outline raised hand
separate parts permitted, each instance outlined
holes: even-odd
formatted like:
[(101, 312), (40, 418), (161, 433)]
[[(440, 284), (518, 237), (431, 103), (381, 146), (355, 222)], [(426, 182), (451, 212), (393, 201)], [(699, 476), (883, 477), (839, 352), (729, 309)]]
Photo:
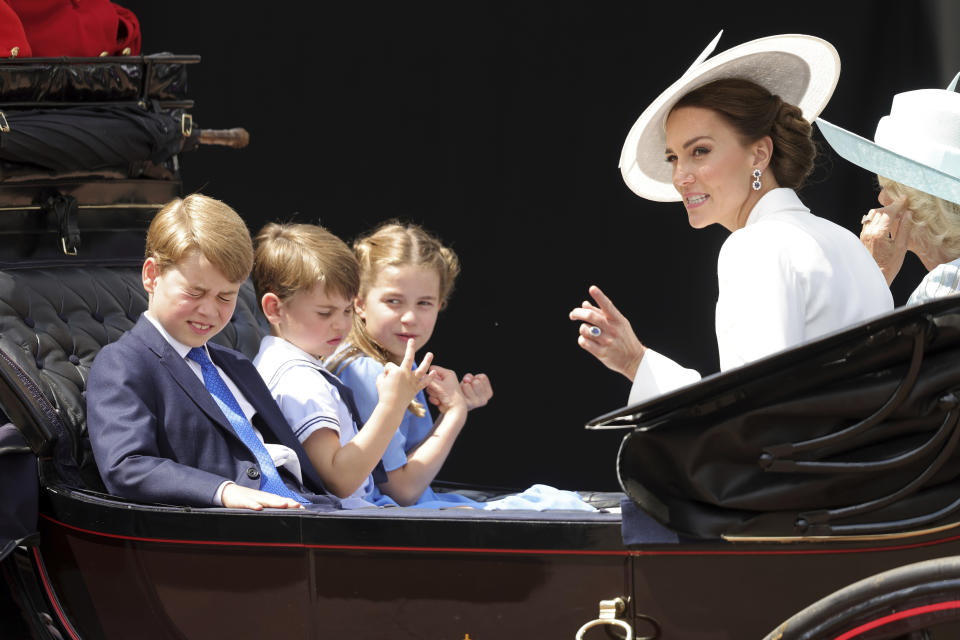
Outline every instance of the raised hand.
[(861, 241), (872, 255), (886, 278), (888, 285), (892, 282), (901, 268), (904, 260), (913, 225), (912, 213), (906, 206), (906, 198), (901, 196), (886, 206), (878, 209), (871, 209), (862, 219)]
[(468, 373), (463, 376), (460, 382), (460, 388), (466, 400), (468, 410), (472, 410), (485, 405), (492, 398), (493, 394), (492, 386), (487, 375), (482, 373), (475, 375)]
[(435, 374), (435, 378), (427, 388), (427, 397), (431, 403), (437, 406), (441, 413), (447, 413), (456, 409), (461, 409), (465, 411), (469, 409), (468, 403), (455, 372), (449, 369), (434, 365), (430, 372)]
[(596, 304), (584, 300), (581, 306), (572, 310), (568, 316), (571, 320), (580, 322), (578, 344), (598, 359), (606, 366), (632, 380), (633, 379), (646, 350), (635, 334), (629, 322), (597, 286), (590, 286), (589, 293)]
[(414, 339), (408, 339), (404, 357), (400, 364), (387, 363), (383, 372), (376, 381), (380, 401), (395, 406), (407, 406), (421, 390), (425, 388), (435, 380), (436, 374), (430, 371), (433, 358), (433, 353), (427, 352), (419, 366), (413, 370), (415, 352)]
[(222, 505), (229, 508), (244, 508), (259, 511), (266, 508), (302, 509), (303, 505), (295, 500), (270, 493), (247, 487), (230, 482), (223, 489), (221, 496)]

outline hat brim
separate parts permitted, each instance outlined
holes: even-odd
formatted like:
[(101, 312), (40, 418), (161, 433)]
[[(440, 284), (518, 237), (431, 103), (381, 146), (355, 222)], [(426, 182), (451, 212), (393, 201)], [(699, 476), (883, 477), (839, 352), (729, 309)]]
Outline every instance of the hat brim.
[(748, 42), (723, 52), (690, 69), (652, 102), (639, 117), (628, 134), (621, 153), (620, 168), (625, 182), (632, 191), (643, 198), (664, 202), (681, 200), (672, 183), (672, 169), (665, 161), (665, 120), (675, 103), (692, 90), (718, 79), (741, 78), (759, 84), (788, 103), (798, 106), (807, 120), (812, 122), (827, 104), (839, 80), (840, 62), (837, 52), (829, 42), (816, 37), (799, 34), (766, 37)]
[(817, 119), (816, 123), (828, 143), (839, 156), (852, 163), (873, 173), (928, 194), (960, 205), (960, 179), (897, 153), (821, 119)]

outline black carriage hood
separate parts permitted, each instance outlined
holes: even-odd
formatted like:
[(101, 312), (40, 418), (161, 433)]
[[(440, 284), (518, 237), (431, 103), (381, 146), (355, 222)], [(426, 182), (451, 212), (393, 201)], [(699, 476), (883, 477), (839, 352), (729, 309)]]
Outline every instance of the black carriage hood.
[(617, 457), (617, 476), (626, 494), (650, 516), (674, 530), (693, 537), (746, 536), (803, 537), (824, 535), (879, 534), (945, 524), (958, 518), (960, 484), (960, 296), (898, 310), (647, 401), (598, 416), (586, 425), (592, 429), (628, 428)]

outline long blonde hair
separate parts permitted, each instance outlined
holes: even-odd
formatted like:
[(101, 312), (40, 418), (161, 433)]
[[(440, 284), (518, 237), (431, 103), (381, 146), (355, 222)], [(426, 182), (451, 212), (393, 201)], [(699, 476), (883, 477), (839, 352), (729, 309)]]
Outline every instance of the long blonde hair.
[[(439, 277), (439, 308), (443, 309), (446, 305), (460, 270), (459, 260), (454, 252), (418, 225), (390, 221), (381, 225), (372, 232), (355, 240), (353, 247), (360, 266), (360, 283), (358, 298), (364, 299), (385, 267), (397, 267), (412, 266), (435, 270)], [(336, 373), (355, 359), (365, 355), (384, 365), (394, 360), (391, 354), (370, 335), (363, 319), (354, 313), (352, 329), (348, 337), (350, 345), (326, 364), (327, 368)], [(419, 417), (426, 415), (426, 408), (414, 399), (409, 410)]]

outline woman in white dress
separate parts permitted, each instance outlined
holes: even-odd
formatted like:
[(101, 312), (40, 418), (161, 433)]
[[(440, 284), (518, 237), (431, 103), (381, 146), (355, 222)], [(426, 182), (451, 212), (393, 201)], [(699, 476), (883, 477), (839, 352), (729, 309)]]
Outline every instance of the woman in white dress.
[[(694, 229), (718, 223), (731, 232), (720, 252), (717, 271), (719, 288), (715, 322), (722, 370), (738, 366), (892, 309), (892, 298), (882, 273), (857, 236), (833, 223), (811, 214), (795, 193), (812, 170), (816, 150), (811, 138), (811, 120), (823, 109), (832, 94), (840, 69), (835, 48), (821, 39), (799, 34), (753, 40), (705, 61), (716, 43), (716, 38), (691, 68), (644, 111), (627, 137), (621, 157), (621, 171), (628, 186), (641, 197), (659, 201), (682, 201)], [(570, 311), (570, 319), (580, 323), (578, 345), (633, 382), (628, 402), (634, 404), (700, 379), (699, 373), (685, 368), (641, 343), (627, 320), (598, 287), (590, 287), (591, 300)]]

